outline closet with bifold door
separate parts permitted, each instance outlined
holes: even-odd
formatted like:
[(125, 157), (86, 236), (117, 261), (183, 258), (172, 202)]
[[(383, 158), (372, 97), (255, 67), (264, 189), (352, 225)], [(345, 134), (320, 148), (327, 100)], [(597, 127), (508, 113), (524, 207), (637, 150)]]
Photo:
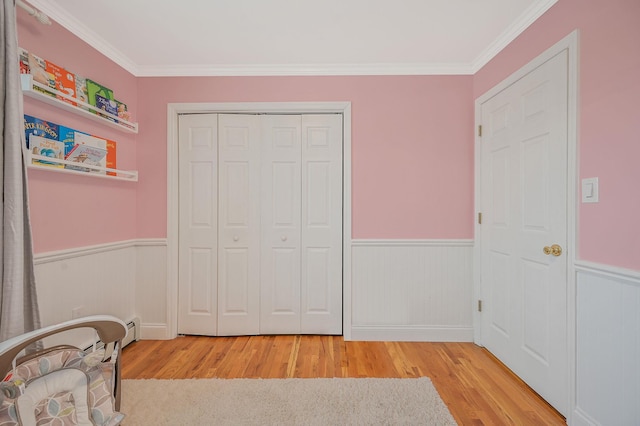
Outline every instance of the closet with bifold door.
[(341, 114), (212, 114), (182, 114), (179, 119), (179, 196), (178, 333), (183, 334), (212, 335), (299, 334), (342, 334), (342, 221), (343, 126)]

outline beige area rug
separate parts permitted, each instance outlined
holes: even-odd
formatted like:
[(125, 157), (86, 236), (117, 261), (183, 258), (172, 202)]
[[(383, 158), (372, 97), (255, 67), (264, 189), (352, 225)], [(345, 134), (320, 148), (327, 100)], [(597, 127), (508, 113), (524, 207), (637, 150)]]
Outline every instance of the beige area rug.
[(135, 380), (123, 380), (121, 412), (127, 414), (122, 426), (155, 425), (190, 426), (213, 425), (457, 425), (428, 377), (413, 379), (248, 379)]

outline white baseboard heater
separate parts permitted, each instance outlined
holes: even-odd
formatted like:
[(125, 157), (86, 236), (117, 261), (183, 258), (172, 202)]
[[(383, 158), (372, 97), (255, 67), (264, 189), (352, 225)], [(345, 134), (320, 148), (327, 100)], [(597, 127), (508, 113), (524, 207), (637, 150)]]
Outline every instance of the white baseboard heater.
[[(140, 320), (137, 316), (130, 321), (126, 322), (127, 332), (124, 338), (123, 337), (121, 348), (125, 347), (132, 342), (140, 340)], [(95, 349), (101, 349), (104, 347), (104, 343), (101, 341), (97, 341), (95, 344)], [(94, 345), (90, 345), (85, 348), (85, 351), (87, 351), (94, 348)]]
[(127, 333), (125, 337), (122, 342), (122, 349), (132, 342), (140, 340), (140, 318), (136, 317), (126, 323), (127, 327)]

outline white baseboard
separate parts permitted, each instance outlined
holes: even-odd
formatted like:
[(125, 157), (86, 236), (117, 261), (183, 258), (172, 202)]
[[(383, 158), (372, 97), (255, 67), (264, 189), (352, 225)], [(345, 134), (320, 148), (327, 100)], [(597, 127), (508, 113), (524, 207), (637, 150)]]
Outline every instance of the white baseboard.
[(392, 341), (435, 342), (473, 342), (473, 327), (467, 327), (403, 326), (394, 327), (388, 326), (373, 327), (371, 326), (352, 326), (351, 331), (351, 340), (356, 341)]
[(596, 426), (600, 424), (598, 423), (582, 410), (580, 408), (576, 408), (573, 413), (571, 420), (571, 426)]
[(141, 339), (146, 340), (169, 340), (173, 338), (169, 333), (167, 324), (157, 324), (141, 323)]

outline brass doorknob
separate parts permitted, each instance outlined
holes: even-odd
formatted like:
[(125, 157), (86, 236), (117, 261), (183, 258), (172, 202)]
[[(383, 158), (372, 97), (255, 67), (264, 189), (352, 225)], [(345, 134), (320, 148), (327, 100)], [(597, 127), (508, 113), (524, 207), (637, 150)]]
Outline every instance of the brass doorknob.
[(554, 244), (551, 246), (545, 246), (543, 249), (544, 254), (547, 255), (560, 256), (562, 253), (562, 248), (558, 244)]

